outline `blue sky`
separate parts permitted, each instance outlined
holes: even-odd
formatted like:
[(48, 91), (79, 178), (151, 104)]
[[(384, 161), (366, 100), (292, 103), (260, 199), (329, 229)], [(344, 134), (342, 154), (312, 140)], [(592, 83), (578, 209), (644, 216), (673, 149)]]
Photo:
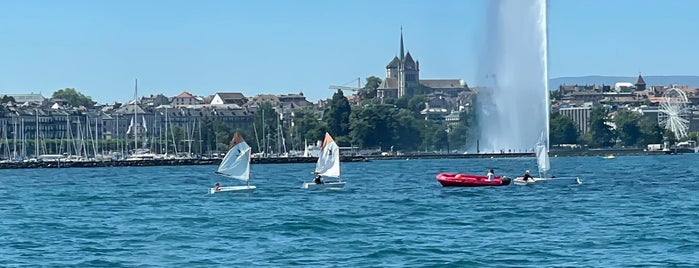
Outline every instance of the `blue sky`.
[[(117, 101), (123, 102), (133, 98), (134, 79), (139, 79), (139, 96), (161, 93), (173, 97), (184, 90), (200, 96), (219, 92), (241, 92), (248, 96), (264, 93), (283, 94), (303, 92), (311, 101), (331, 97), (330, 85), (354, 85), (357, 77), (365, 78), (372, 75), (384, 78), (386, 64), (398, 53), (400, 28), (403, 27), (406, 49), (421, 63), (421, 78), (459, 78), (470, 82), (475, 80), (485, 18), (485, 0), (383, 1), (262, 0), (258, 1), (207, 0), (199, 1), (135, 1), (131, 0), (109, 1), (72, 0), (56, 1), (0, 1), (0, 93), (41, 93), (47, 98), (58, 89), (73, 87), (101, 103)], [(549, 22), (550, 76), (618, 75), (633, 76), (640, 72), (649, 75), (695, 75), (699, 57), (697, 37), (698, 22), (694, 11), (699, 10), (699, 1), (683, 0), (588, 0), (584, 1), (549, 0)]]

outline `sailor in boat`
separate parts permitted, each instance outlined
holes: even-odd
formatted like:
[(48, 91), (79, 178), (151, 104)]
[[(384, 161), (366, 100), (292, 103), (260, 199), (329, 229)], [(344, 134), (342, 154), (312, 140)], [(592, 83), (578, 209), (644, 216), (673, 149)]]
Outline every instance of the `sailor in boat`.
[(524, 181), (529, 181), (527, 180), (534, 178), (530, 175), (530, 171), (528, 170), (526, 170), (524, 175), (523, 178)]
[(491, 168), (487, 174), (486, 177), (487, 175), (487, 180), (489, 181), (493, 181), (495, 178), (494, 169)]
[(322, 176), (320, 174), (316, 174), (315, 178), (314, 179), (314, 183), (317, 184), (322, 184), (324, 183), (322, 179)]
[(216, 191), (220, 191), (221, 189), (221, 187), (218, 181), (217, 183), (216, 181), (215, 185), (215, 189)]

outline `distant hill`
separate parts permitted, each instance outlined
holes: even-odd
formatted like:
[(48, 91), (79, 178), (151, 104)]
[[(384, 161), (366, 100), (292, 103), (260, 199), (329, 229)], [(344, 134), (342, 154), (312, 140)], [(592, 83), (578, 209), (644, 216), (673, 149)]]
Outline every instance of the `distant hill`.
[[(635, 83), (637, 79), (637, 76), (633, 77), (611, 76), (582, 76), (580, 77), (562, 77), (549, 79), (549, 85), (550, 89), (557, 89), (559, 85), (566, 84), (566, 85), (577, 84), (581, 85), (588, 84), (598, 84), (613, 85), (617, 82), (628, 82)], [(666, 86), (671, 84), (676, 85), (686, 85), (692, 87), (699, 87), (699, 76), (677, 75), (670, 76), (643, 76), (647, 86), (662, 85)]]

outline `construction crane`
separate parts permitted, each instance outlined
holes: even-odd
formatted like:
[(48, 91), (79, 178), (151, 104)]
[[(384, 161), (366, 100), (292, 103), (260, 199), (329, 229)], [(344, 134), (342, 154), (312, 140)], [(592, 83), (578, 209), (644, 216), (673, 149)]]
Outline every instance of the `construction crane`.
[(361, 87), (361, 78), (358, 78), (356, 79), (357, 83), (357, 87), (339, 86), (331, 85), (330, 84), (329, 89), (331, 89), (338, 90), (336, 89), (342, 90), (346, 90), (353, 91), (359, 93), (362, 88)]

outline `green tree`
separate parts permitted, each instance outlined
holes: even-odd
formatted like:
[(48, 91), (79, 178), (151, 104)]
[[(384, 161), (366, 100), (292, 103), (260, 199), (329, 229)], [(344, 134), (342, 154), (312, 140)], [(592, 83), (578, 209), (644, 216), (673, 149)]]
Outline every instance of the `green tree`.
[(390, 105), (365, 105), (367, 106), (358, 107), (353, 110), (350, 117), (350, 139), (353, 144), (365, 147), (379, 147), (384, 148), (393, 145), (393, 139), (394, 133), (393, 126), (396, 125), (392, 121), (392, 115), (395, 109)]
[(675, 133), (671, 130), (670, 129), (666, 129), (663, 135), (664, 136), (663, 139), (670, 142), (668, 143), (672, 144), (671, 145), (678, 141), (677, 140)]
[(14, 103), (16, 102), (14, 98), (10, 96), (4, 95), (0, 101), (0, 104), (5, 104), (9, 102), (13, 102)]
[(57, 99), (62, 99), (66, 100), (68, 104), (74, 107), (82, 106), (89, 107), (94, 105), (96, 103), (88, 96), (84, 95), (73, 88), (66, 88), (57, 91), (53, 93), (52, 98)]
[(602, 107), (599, 107), (592, 109), (589, 124), (589, 133), (586, 134), (584, 138), (586, 143), (593, 147), (609, 147), (614, 145), (614, 135), (612, 131), (610, 126), (606, 124), (606, 120), (608, 115), (606, 109)]
[(446, 125), (427, 120), (421, 120), (420, 129), (421, 129), (422, 147), (423, 148), (428, 151), (435, 151), (443, 149), (447, 149), (448, 141), (447, 134), (448, 136)]
[(228, 145), (234, 133), (232, 133), (229, 126), (221, 121), (215, 121), (216, 128), (215, 135), (215, 150), (221, 152), (226, 152), (228, 149)]
[(369, 147), (373, 145), (371, 139), (373, 139), (372, 135), (374, 134), (374, 125), (369, 121), (375, 118), (368, 118), (363, 115), (366, 108), (362, 108), (358, 109), (353, 109), (350, 118), (350, 139), (353, 144), (360, 147)]
[(299, 108), (293, 111), (293, 126), (290, 130), (295, 138), (293, 142), (296, 144), (303, 144), (308, 141), (311, 144), (318, 140), (322, 140), (327, 129), (327, 128), (324, 122), (320, 120), (320, 113), (316, 112), (313, 108), (307, 107), (309, 108)]
[(459, 123), (449, 126), (448, 125), (449, 133), (449, 143), (451, 150), (458, 149), (465, 149), (468, 144), (474, 141), (475, 134), (475, 113), (467, 110), (460, 113), (459, 118)]
[(201, 126), (203, 144), (202, 145), (206, 151), (210, 152), (216, 148), (215, 137), (214, 123), (212, 119), (208, 116), (202, 117)]
[(419, 126), (420, 120), (416, 119), (411, 111), (405, 109), (401, 109), (394, 113), (391, 121), (393, 124), (393, 146), (396, 146), (395, 150), (415, 150), (421, 142), (420, 135), (416, 134), (420, 132)]
[(699, 132), (689, 132), (688, 135), (681, 139), (681, 141), (695, 140), (693, 141), (695, 141), (699, 139)]
[(324, 121), (327, 123), (329, 130), (334, 137), (338, 137), (348, 135), (350, 131), (349, 124), (351, 109), (349, 102), (343, 94), (342, 90), (338, 90), (333, 96), (329, 104), (329, 107), (324, 116)]
[(415, 95), (411, 97), (408, 101), (407, 105), (407, 109), (412, 112), (412, 113), (415, 118), (419, 118), (421, 115), (422, 110), (424, 110), (426, 106), (426, 99), (425, 95), (419, 94), (421, 95)]
[(641, 136), (641, 131), (638, 124), (641, 118), (641, 115), (627, 110), (619, 110), (614, 118), (614, 123), (616, 126), (616, 131), (617, 135), (620, 140), (622, 145), (626, 146), (637, 145), (638, 141)]
[(648, 144), (658, 144), (662, 143), (663, 137), (663, 129), (659, 125), (657, 121), (649, 118), (642, 118), (639, 123), (639, 127), (641, 134), (638, 140), (638, 145), (644, 147)]
[[(266, 152), (277, 151), (276, 141), (282, 141), (278, 134), (278, 125), (279, 115), (270, 102), (264, 102), (259, 104), (255, 112), (253, 122), (254, 126), (257, 130), (257, 134), (260, 139), (260, 146), (263, 148), (258, 148), (256, 142), (253, 150), (257, 152)], [(267, 150), (264, 150), (265, 146)]]
[(551, 114), (550, 123), (550, 144), (575, 144), (579, 138), (578, 128), (574, 121), (570, 118), (566, 116), (557, 113), (555, 114)]
[(366, 81), (365, 85), (360, 92), (363, 100), (376, 98), (377, 90), (381, 83), (382, 83), (382, 79), (375, 76), (371, 76), (367, 78), (366, 77)]

